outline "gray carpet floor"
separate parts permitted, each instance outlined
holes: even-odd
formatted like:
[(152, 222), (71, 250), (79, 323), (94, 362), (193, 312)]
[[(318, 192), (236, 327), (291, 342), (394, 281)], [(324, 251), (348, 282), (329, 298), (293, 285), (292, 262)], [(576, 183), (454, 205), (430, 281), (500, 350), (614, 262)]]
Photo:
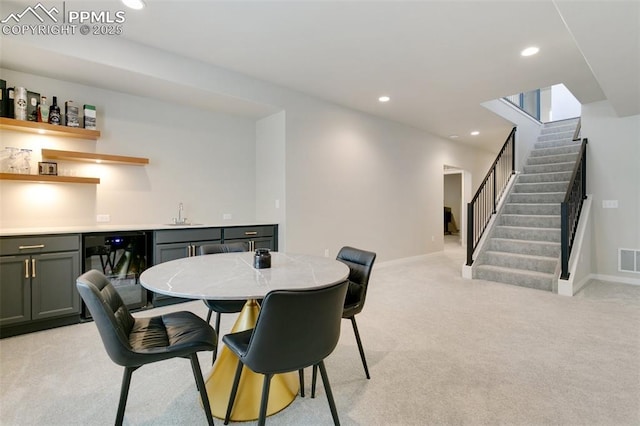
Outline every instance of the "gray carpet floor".
[[(372, 378), (366, 381), (349, 321), (343, 320), (341, 342), (325, 362), (342, 425), (640, 425), (640, 286), (591, 282), (577, 297), (569, 298), (542, 291), (491, 282), (463, 280), (460, 274), (465, 252), (456, 244), (448, 243), (445, 251), (416, 259), (379, 265), (373, 270), (366, 308), (357, 318)], [(0, 425), (110, 425), (115, 420), (122, 370), (108, 359), (93, 323), (86, 323), (0, 340)], [(200, 405), (189, 362), (181, 359), (146, 366), (134, 372), (124, 425), (206, 425), (206, 421)], [(309, 398), (310, 369), (306, 369), (307, 397), (295, 399), (289, 407), (267, 419), (269, 425), (332, 425), (323, 387), (319, 386), (316, 399)], [(200, 301), (135, 314), (146, 316), (169, 310), (189, 309), (204, 317), (207, 311)], [(236, 316), (223, 315), (222, 332), (230, 330)], [(212, 355), (203, 353), (200, 360), (206, 377)]]

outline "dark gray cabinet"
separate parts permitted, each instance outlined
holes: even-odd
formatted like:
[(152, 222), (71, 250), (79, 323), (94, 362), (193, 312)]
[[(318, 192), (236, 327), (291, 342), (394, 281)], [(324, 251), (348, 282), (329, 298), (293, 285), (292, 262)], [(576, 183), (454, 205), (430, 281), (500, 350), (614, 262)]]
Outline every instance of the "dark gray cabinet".
[(80, 274), (80, 235), (69, 235), (26, 237), (9, 237), (0, 239), (0, 327), (24, 324), (31, 322), (69, 316), (80, 315), (80, 298), (75, 287), (75, 280)]
[(220, 243), (222, 234), (220, 228), (195, 228), (191, 229), (159, 230), (154, 232), (154, 265), (168, 261), (197, 255), (199, 247), (204, 244), (215, 243)]
[(265, 248), (276, 251), (278, 247), (277, 238), (277, 225), (259, 225), (257, 226), (249, 226), (227, 227), (223, 229), (223, 243), (240, 242), (247, 242), (249, 247), (249, 252), (259, 248)]
[[(154, 232), (154, 247), (153, 251), (154, 255), (153, 264), (157, 264), (169, 261), (198, 255), (199, 247), (204, 244), (221, 243), (221, 228), (192, 228), (188, 229), (180, 228), (182, 229), (162, 230), (158, 230)], [(175, 298), (150, 292), (148, 300), (154, 306), (158, 306), (185, 301), (188, 299)]]

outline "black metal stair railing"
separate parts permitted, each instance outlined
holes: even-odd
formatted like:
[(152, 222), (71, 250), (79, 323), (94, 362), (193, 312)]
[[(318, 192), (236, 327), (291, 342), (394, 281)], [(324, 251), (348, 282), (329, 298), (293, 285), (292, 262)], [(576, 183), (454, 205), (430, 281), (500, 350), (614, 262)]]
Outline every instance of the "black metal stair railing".
[(569, 259), (573, 245), (578, 223), (584, 200), (587, 198), (586, 193), (586, 147), (588, 140), (584, 137), (579, 153), (564, 200), (561, 204), (561, 271), (560, 278), (565, 280), (569, 278)]
[(473, 262), (473, 254), (491, 218), (496, 212), (498, 201), (502, 195), (511, 177), (515, 172), (515, 142), (516, 126), (511, 131), (498, 155), (471, 202), (467, 204), (467, 256), (466, 265), (471, 266)]

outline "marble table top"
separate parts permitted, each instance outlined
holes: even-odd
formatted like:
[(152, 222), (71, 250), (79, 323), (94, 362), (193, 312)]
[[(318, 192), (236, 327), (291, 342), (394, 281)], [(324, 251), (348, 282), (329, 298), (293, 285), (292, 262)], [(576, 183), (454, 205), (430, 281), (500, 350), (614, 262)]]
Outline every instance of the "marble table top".
[(257, 269), (253, 268), (254, 252), (243, 252), (241, 253), (227, 253), (196, 256), (161, 263), (146, 270), (140, 275), (140, 282), (145, 288), (164, 295), (196, 299), (216, 299), (223, 300), (263, 298), (269, 291), (277, 289), (307, 289), (323, 287), (344, 281), (348, 277), (349, 269), (345, 264), (334, 259), (317, 256), (276, 252), (271, 252), (271, 268)]

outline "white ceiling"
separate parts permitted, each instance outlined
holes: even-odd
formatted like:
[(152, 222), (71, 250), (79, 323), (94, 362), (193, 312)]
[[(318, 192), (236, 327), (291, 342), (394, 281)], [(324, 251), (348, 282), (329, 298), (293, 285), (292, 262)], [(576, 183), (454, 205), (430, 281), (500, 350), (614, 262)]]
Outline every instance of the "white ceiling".
[[(127, 11), (125, 31), (117, 41), (146, 45), (223, 68), (425, 130), (445, 138), (457, 133), (459, 141), (495, 150), (504, 141), (512, 125), (480, 106), (483, 102), (524, 91), (564, 83), (582, 104), (607, 99), (620, 116), (640, 114), (640, 1), (501, 0), (418, 1), (194, 1), (145, 0), (148, 6), (142, 11)], [(3, 50), (0, 63), (4, 68), (29, 70), (38, 66), (12, 47), (14, 39), (2, 36)], [(123, 7), (116, 0), (109, 2), (66, 1), (75, 8), (118, 10)], [(49, 71), (57, 77), (80, 78), (81, 64), (75, 63), (74, 67)], [(152, 83), (141, 79), (129, 90), (146, 96), (153, 91)], [(530, 44), (540, 47), (540, 54), (523, 59), (518, 53)], [(376, 99), (383, 94), (391, 96), (391, 102), (380, 104)], [(3, 2), (7, 4), (34, 5), (37, 1)], [(122, 90), (122, 78), (113, 81), (114, 90)], [(477, 138), (468, 135), (473, 129), (482, 132)], [(40, 58), (46, 57), (46, 50), (39, 52)], [(101, 75), (103, 88), (108, 79)]]

